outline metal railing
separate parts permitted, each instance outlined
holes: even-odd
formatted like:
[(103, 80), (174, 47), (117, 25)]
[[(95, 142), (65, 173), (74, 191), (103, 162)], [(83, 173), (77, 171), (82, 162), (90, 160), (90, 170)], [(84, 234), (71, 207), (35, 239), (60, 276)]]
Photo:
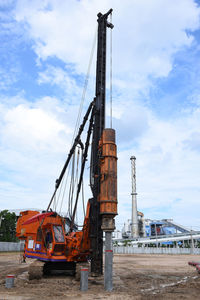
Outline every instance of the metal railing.
[(117, 247), (113, 247), (113, 253), (116, 254), (160, 254), (179, 255), (192, 255), (190, 254), (199, 255), (200, 253), (200, 248), (170, 248), (158, 247), (160, 248), (152, 247), (133, 247), (125, 246), (127, 247), (119, 246), (115, 246)]

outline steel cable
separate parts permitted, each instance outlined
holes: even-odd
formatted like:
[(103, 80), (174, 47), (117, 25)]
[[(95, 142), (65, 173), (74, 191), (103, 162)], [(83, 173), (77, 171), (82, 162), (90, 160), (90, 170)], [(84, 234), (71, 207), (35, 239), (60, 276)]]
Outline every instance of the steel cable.
[[(110, 128), (112, 128), (112, 27), (110, 30)], [(112, 12), (110, 15), (110, 22), (112, 25)]]
[[(70, 173), (70, 169), (69, 167), (68, 172), (66, 178), (64, 187), (63, 191), (62, 200), (61, 201), (59, 215), (61, 212), (61, 211), (63, 203), (64, 198), (67, 185), (68, 181), (69, 173)], [(68, 212), (69, 210), (69, 203), (68, 205)], [(64, 179), (63, 177), (63, 181), (64, 183)]]
[(72, 141), (72, 145), (80, 123), (80, 120), (82, 112), (83, 104), (84, 102), (89, 80), (91, 68), (94, 53), (97, 37), (97, 30), (96, 28), (93, 40), (92, 47), (90, 55), (88, 67), (87, 72), (84, 83), (84, 86), (82, 94), (81, 101), (79, 108), (78, 116), (77, 119), (73, 136)]
[[(89, 60), (87, 72), (84, 83), (84, 86), (82, 94), (81, 101), (79, 108), (78, 116), (76, 122), (75, 128), (72, 140), (72, 145), (74, 140), (74, 139), (79, 127), (81, 115), (82, 113), (83, 105), (85, 98), (89, 80), (91, 68), (94, 52), (96, 43), (97, 35), (97, 30), (96, 28), (93, 40), (92, 47)], [(58, 200), (59, 200), (61, 193), (64, 179), (63, 178), (61, 185), (58, 197), (56, 202), (56, 194), (55, 192), (54, 199), (52, 205), (55, 209), (56, 208)], [(64, 193), (63, 195), (62, 200), (60, 208), (60, 211), (63, 203)], [(66, 186), (67, 182), (65, 185), (64, 192), (65, 194)], [(68, 176), (67, 177), (68, 179)]]

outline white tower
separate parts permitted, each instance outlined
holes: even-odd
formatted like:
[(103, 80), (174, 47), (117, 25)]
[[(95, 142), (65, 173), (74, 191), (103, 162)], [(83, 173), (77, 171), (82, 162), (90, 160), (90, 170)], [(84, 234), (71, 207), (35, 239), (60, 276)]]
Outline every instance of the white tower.
[(136, 188), (136, 158), (135, 156), (131, 156), (130, 161), (131, 159), (131, 167), (132, 185), (132, 194), (131, 192), (132, 198), (132, 219), (131, 234), (133, 238), (135, 238), (139, 236), (138, 221), (137, 206), (137, 202), (136, 195), (137, 197)]

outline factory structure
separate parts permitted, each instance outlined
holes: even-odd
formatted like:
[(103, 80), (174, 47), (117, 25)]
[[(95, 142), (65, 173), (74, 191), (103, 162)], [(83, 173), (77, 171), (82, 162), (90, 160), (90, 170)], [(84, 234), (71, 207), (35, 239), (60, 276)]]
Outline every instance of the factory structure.
[(116, 230), (113, 237), (115, 239), (128, 239), (137, 240), (141, 238), (149, 238), (173, 235), (182, 234), (190, 234), (191, 230), (181, 225), (174, 222), (173, 219), (168, 219), (156, 220), (145, 218), (144, 214), (137, 210), (137, 203), (136, 180), (136, 159), (135, 155), (130, 157), (131, 163), (131, 182), (132, 190), (131, 188), (132, 209), (131, 218), (125, 221), (121, 230)]
[[(138, 212), (138, 221), (139, 233), (137, 237), (133, 237), (131, 229), (132, 229), (132, 220), (128, 219), (124, 224), (121, 231), (121, 238), (129, 238), (148, 237), (152, 237), (168, 235), (173, 235), (181, 233), (189, 233), (190, 231), (189, 229), (184, 226), (181, 225), (174, 222), (173, 219), (165, 219), (159, 220), (145, 219), (143, 214), (140, 212)], [(119, 239), (119, 235), (120, 237), (119, 231), (117, 235)]]

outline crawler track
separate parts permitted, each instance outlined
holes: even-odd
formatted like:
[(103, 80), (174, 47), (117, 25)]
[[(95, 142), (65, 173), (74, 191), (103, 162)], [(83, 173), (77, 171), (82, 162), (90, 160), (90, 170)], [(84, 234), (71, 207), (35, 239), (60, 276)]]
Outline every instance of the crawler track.
[(37, 279), (41, 279), (43, 275), (44, 268), (45, 262), (37, 261), (37, 260), (35, 261), (29, 265), (29, 268), (28, 272), (29, 276), (29, 280)]
[(37, 260), (30, 264), (28, 272), (29, 276), (29, 280), (37, 279), (41, 279), (43, 276), (44, 275), (48, 275), (52, 273), (52, 272), (61, 273), (66, 273), (69, 275), (75, 275), (76, 271), (76, 263), (72, 262), (43, 262)]

